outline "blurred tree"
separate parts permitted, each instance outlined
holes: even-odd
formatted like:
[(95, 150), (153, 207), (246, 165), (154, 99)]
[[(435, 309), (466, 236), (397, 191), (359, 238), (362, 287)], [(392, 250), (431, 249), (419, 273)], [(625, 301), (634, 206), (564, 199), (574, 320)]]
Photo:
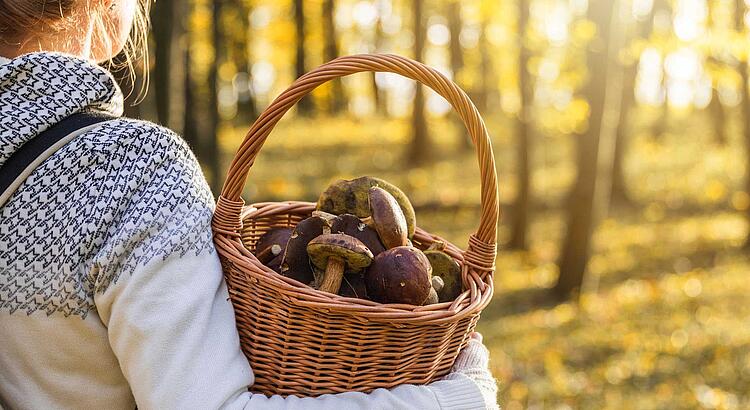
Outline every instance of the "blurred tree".
[(588, 17), (594, 24), (597, 29), (596, 35), (588, 46), (587, 57), (588, 76), (583, 91), (587, 98), (590, 110), (587, 130), (582, 134), (576, 136), (577, 156), (577, 177), (571, 192), (567, 209), (567, 228), (561, 248), (559, 263), (560, 272), (558, 280), (553, 289), (553, 294), (559, 299), (566, 299), (580, 294), (580, 289), (589, 257), (591, 237), (594, 226), (594, 199), (598, 162), (598, 155), (604, 110), (606, 89), (608, 78), (611, 19), (615, 2), (605, 1), (589, 2)]
[[(714, 137), (716, 144), (723, 146), (727, 144), (726, 127), (726, 116), (724, 107), (720, 99), (718, 89), (718, 83), (714, 75), (712, 77), (712, 93), (711, 100), (708, 107), (712, 125)], [(706, 63), (708, 67), (715, 67), (723, 64), (714, 56), (709, 56)]]
[(225, 41), (224, 37), (222, 15), (225, 0), (212, 0), (212, 42), (214, 54), (213, 62), (210, 64), (208, 80), (209, 86), (209, 100), (210, 110), (209, 117), (210, 131), (207, 136), (207, 141), (202, 141), (201, 146), (201, 151), (205, 153), (204, 157), (205, 165), (208, 169), (209, 173), (208, 181), (214, 193), (218, 193), (221, 187), (221, 162), (220, 153), (218, 145), (218, 135), (220, 131), (221, 123), (221, 116), (219, 102), (219, 94), (220, 90), (219, 81), (219, 69), (224, 60), (224, 53)]
[[(415, 94), (413, 106), (412, 125), (412, 130), (413, 134), (407, 157), (409, 162), (416, 165), (420, 165), (426, 163), (431, 157), (431, 147), (427, 127), (425, 113), (425, 99), (422, 85), (418, 83), (415, 86)], [(423, 61), (424, 57), (425, 32), (423, 21), (423, 0), (412, 0), (412, 9), (414, 40), (414, 58), (418, 61)]]
[[(459, 1), (453, 0), (448, 2), (446, 11), (450, 36), (449, 48), (450, 58), (450, 66), (454, 81), (459, 84), (459, 76), (464, 64), (463, 51), (460, 40), (460, 35), (463, 24), (461, 18), (461, 5)], [(454, 115), (452, 117), (457, 126), (458, 133), (458, 137), (461, 142), (460, 146), (465, 151), (471, 151), (473, 147), (470, 137), (463, 123), (458, 116)]]
[[(140, 118), (140, 106), (137, 101), (140, 96), (141, 75), (140, 61), (132, 62), (133, 66), (129, 67), (123, 62), (120, 61), (120, 55), (116, 60), (115, 68), (113, 71), (113, 75), (117, 81), (120, 88), (124, 95), (124, 116), (130, 118)], [(131, 69), (134, 71), (131, 74)]]
[(194, 97), (195, 91), (195, 85), (193, 82), (191, 54), (190, 47), (187, 47), (184, 57), (185, 71), (185, 96), (184, 105), (185, 107), (183, 119), (183, 132), (182, 136), (195, 153), (199, 160), (204, 160), (199, 142), (199, 135), (196, 118), (197, 103)]
[(233, 82), (237, 95), (237, 115), (235, 119), (239, 124), (246, 124), (256, 118), (258, 114), (254, 95), (252, 87), (252, 66), (250, 52), (252, 41), (252, 30), (248, 29), (250, 25), (249, 17), (252, 11), (251, 3), (247, 0), (239, 0), (231, 3), (232, 11), (231, 37), (231, 49), (237, 72), (234, 77)]
[[(726, 119), (725, 110), (719, 97), (718, 86), (718, 74), (711, 75), (712, 83), (712, 93), (711, 100), (708, 107), (714, 132), (715, 141), (718, 145), (723, 146), (727, 144), (726, 129), (725, 130)], [(709, 50), (709, 54), (707, 57), (706, 65), (709, 72), (717, 73), (719, 68), (723, 63), (720, 58), (716, 56)], [(711, 0), (707, 0), (708, 20), (712, 31), (716, 31), (717, 28), (714, 22), (714, 16), (717, 4)]]
[[(741, 105), (742, 133), (743, 131), (746, 153), (746, 170), (745, 175), (746, 193), (750, 196), (750, 87), (748, 73), (748, 54), (739, 57), (738, 69), (741, 79), (740, 87), (742, 100)], [(738, 32), (738, 36), (743, 36), (746, 43), (748, 34), (747, 28), (745, 24), (745, 18), (747, 10), (744, 0), (735, 0), (735, 28)], [(750, 234), (749, 232), (745, 244), (745, 248), (750, 250)], [(750, 218), (750, 209), (748, 209), (748, 218)]]
[(480, 56), (479, 72), (480, 78), (478, 85), (480, 88), (476, 92), (476, 104), (481, 113), (487, 113), (490, 89), (492, 81), (490, 79), (493, 75), (493, 70), (492, 66), (491, 55), (487, 38), (487, 16), (482, 14), (480, 24), (480, 31), (478, 43), (478, 49)]
[[(295, 25), (295, 45), (296, 49), (295, 70), (295, 75), (297, 78), (301, 76), (306, 72), (305, 53), (305, 38), (306, 38), (304, 5), (303, 0), (293, 0), (293, 9)], [(313, 109), (313, 103), (309, 95), (302, 98), (297, 104), (297, 110), (300, 115), (307, 116), (311, 114)]]
[[(377, 114), (384, 117), (388, 115), (387, 104), (387, 97), (384, 90), (379, 87), (376, 78), (376, 73), (372, 72), (371, 75), (372, 94), (374, 106)], [(375, 53), (382, 52), (384, 36), (383, 29), (383, 19), (384, 9), (383, 0), (376, 0), (375, 3), (376, 11), (377, 15), (375, 24), (374, 41), (373, 46)]]
[[(632, 56), (630, 63), (624, 70), (621, 94), (619, 116), (616, 127), (612, 174), (612, 179), (609, 206), (633, 206), (634, 204), (627, 189), (624, 172), (624, 159), (627, 151), (631, 114), (635, 108), (635, 90), (639, 64), (639, 56)], [(638, 23), (634, 34), (633, 39), (648, 39), (652, 31), (655, 7), (651, 7), (648, 16)]]
[(181, 121), (182, 104), (176, 102), (184, 100), (184, 66), (177, 62), (183, 60), (185, 47), (180, 44), (182, 35), (185, 30), (182, 19), (185, 2), (173, 0), (160, 0), (154, 4), (151, 15), (153, 39), (155, 44), (155, 60), (152, 70), (153, 81), (151, 82), (156, 102), (156, 110), (158, 122), (180, 133), (182, 127)]
[(529, 7), (528, 0), (518, 0), (518, 39), (519, 57), (518, 61), (519, 83), (521, 102), (516, 123), (516, 136), (517, 182), (518, 190), (512, 207), (514, 211), (513, 216), (511, 238), (508, 246), (512, 249), (527, 249), (527, 244), (526, 234), (529, 216), (530, 200), (530, 166), (531, 128), (529, 123), (531, 119), (532, 89), (528, 68), (530, 53), (525, 41), (529, 18)]
[[(322, 5), (322, 15), (324, 46), (324, 57), (326, 61), (331, 61), (339, 56), (339, 49), (337, 41), (337, 32), (335, 22), (335, 0), (323, 0)], [(331, 93), (329, 101), (328, 110), (329, 114), (335, 114), (339, 113), (347, 107), (346, 99), (343, 84), (340, 77), (331, 81)]]
[[(661, 106), (661, 112), (654, 123), (651, 131), (651, 137), (656, 140), (661, 139), (668, 130), (670, 109), (669, 105), (668, 84), (668, 74), (665, 62), (667, 55), (666, 50), (662, 50), (661, 62), (662, 74), (660, 88), (664, 95), (663, 102)], [(656, 20), (667, 22), (666, 27), (659, 27), (659, 32), (662, 37), (672, 36), (671, 26), (672, 16), (672, 11), (671, 6), (668, 0), (654, 0), (653, 7), (654, 18), (651, 20), (655, 23)], [(654, 26), (650, 27), (653, 31)]]

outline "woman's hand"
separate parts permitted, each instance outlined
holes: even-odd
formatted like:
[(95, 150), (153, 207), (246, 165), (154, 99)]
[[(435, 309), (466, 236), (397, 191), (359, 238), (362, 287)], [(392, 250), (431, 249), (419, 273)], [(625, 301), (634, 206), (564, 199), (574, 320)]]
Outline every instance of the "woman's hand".
[(484, 399), (486, 409), (498, 409), (497, 396), (498, 387), (495, 379), (489, 370), (489, 352), (482, 343), (482, 334), (475, 332), (470, 335), (470, 339), (465, 348), (461, 351), (456, 360), (450, 374), (445, 377), (445, 381), (463, 377), (471, 379), (478, 387)]

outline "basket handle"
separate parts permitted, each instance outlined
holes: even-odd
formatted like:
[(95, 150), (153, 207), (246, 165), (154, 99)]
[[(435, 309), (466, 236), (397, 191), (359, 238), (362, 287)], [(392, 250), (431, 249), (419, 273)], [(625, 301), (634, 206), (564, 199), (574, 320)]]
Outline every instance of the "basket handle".
[(464, 91), (438, 71), (414, 60), (391, 54), (362, 54), (337, 58), (310, 71), (299, 78), (267, 107), (252, 125), (231, 164), (217, 204), (213, 224), (215, 232), (236, 236), (241, 226), (240, 213), (244, 204), (241, 195), (248, 173), (263, 144), (275, 125), (292, 106), (318, 86), (335, 78), (361, 72), (387, 72), (399, 74), (427, 85), (450, 102), (465, 124), (476, 149), (481, 175), (481, 216), (477, 232), (470, 237), (468, 250), (464, 254), (465, 263), (485, 271), (495, 270), (497, 224), (499, 216), (497, 177), (494, 158), (488, 131), (478, 111)]

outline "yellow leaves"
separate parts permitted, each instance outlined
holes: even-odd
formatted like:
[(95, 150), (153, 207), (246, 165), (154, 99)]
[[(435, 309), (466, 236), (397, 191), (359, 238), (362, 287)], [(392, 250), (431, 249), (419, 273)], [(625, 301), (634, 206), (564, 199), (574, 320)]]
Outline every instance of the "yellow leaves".
[(588, 101), (582, 98), (575, 98), (571, 103), (569, 109), (569, 113), (575, 122), (582, 122), (587, 119), (590, 114), (590, 107)]
[(702, 284), (699, 278), (689, 278), (683, 286), (683, 290), (685, 294), (689, 297), (694, 298), (700, 295), (702, 291)]
[(527, 396), (529, 391), (527, 386), (520, 382), (515, 382), (511, 384), (509, 391), (509, 395), (512, 400), (520, 401), (525, 399)]
[(747, 211), (750, 207), (750, 196), (748, 193), (741, 191), (737, 191), (732, 194), (731, 204), (733, 208), (739, 211)]
[(725, 185), (721, 182), (716, 180), (711, 180), (708, 184), (705, 189), (705, 193), (706, 197), (709, 201), (714, 203), (722, 201), (726, 197), (727, 193), (727, 189)]
[(679, 350), (683, 348), (688, 344), (689, 338), (687, 332), (682, 329), (678, 329), (671, 333), (670, 340), (671, 344), (674, 349)]
[(595, 37), (597, 33), (597, 29), (596, 24), (589, 20), (585, 19), (580, 19), (582, 20), (577, 21), (572, 24), (572, 34), (574, 39), (583, 42), (589, 42)]

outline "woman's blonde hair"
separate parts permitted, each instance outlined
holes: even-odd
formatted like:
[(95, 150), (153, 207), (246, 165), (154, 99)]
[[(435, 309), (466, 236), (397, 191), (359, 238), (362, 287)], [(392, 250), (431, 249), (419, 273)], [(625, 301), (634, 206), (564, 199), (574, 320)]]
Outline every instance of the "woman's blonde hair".
[[(11, 44), (31, 35), (53, 34), (68, 27), (76, 22), (76, 17), (74, 13), (79, 3), (87, 0), (0, 0), (0, 40)], [(126, 68), (131, 85), (135, 84), (136, 72), (136, 63), (140, 62), (144, 79), (141, 83), (140, 92), (141, 96), (147, 88), (148, 80), (148, 41), (150, 0), (137, 0), (137, 8), (130, 34), (124, 48), (118, 56), (104, 63), (108, 68), (114, 71)], [(103, 20), (98, 19), (97, 23), (96, 35), (105, 36), (112, 32)], [(100, 40), (107, 42), (112, 40), (105, 38)], [(69, 41), (79, 41), (74, 38)]]

